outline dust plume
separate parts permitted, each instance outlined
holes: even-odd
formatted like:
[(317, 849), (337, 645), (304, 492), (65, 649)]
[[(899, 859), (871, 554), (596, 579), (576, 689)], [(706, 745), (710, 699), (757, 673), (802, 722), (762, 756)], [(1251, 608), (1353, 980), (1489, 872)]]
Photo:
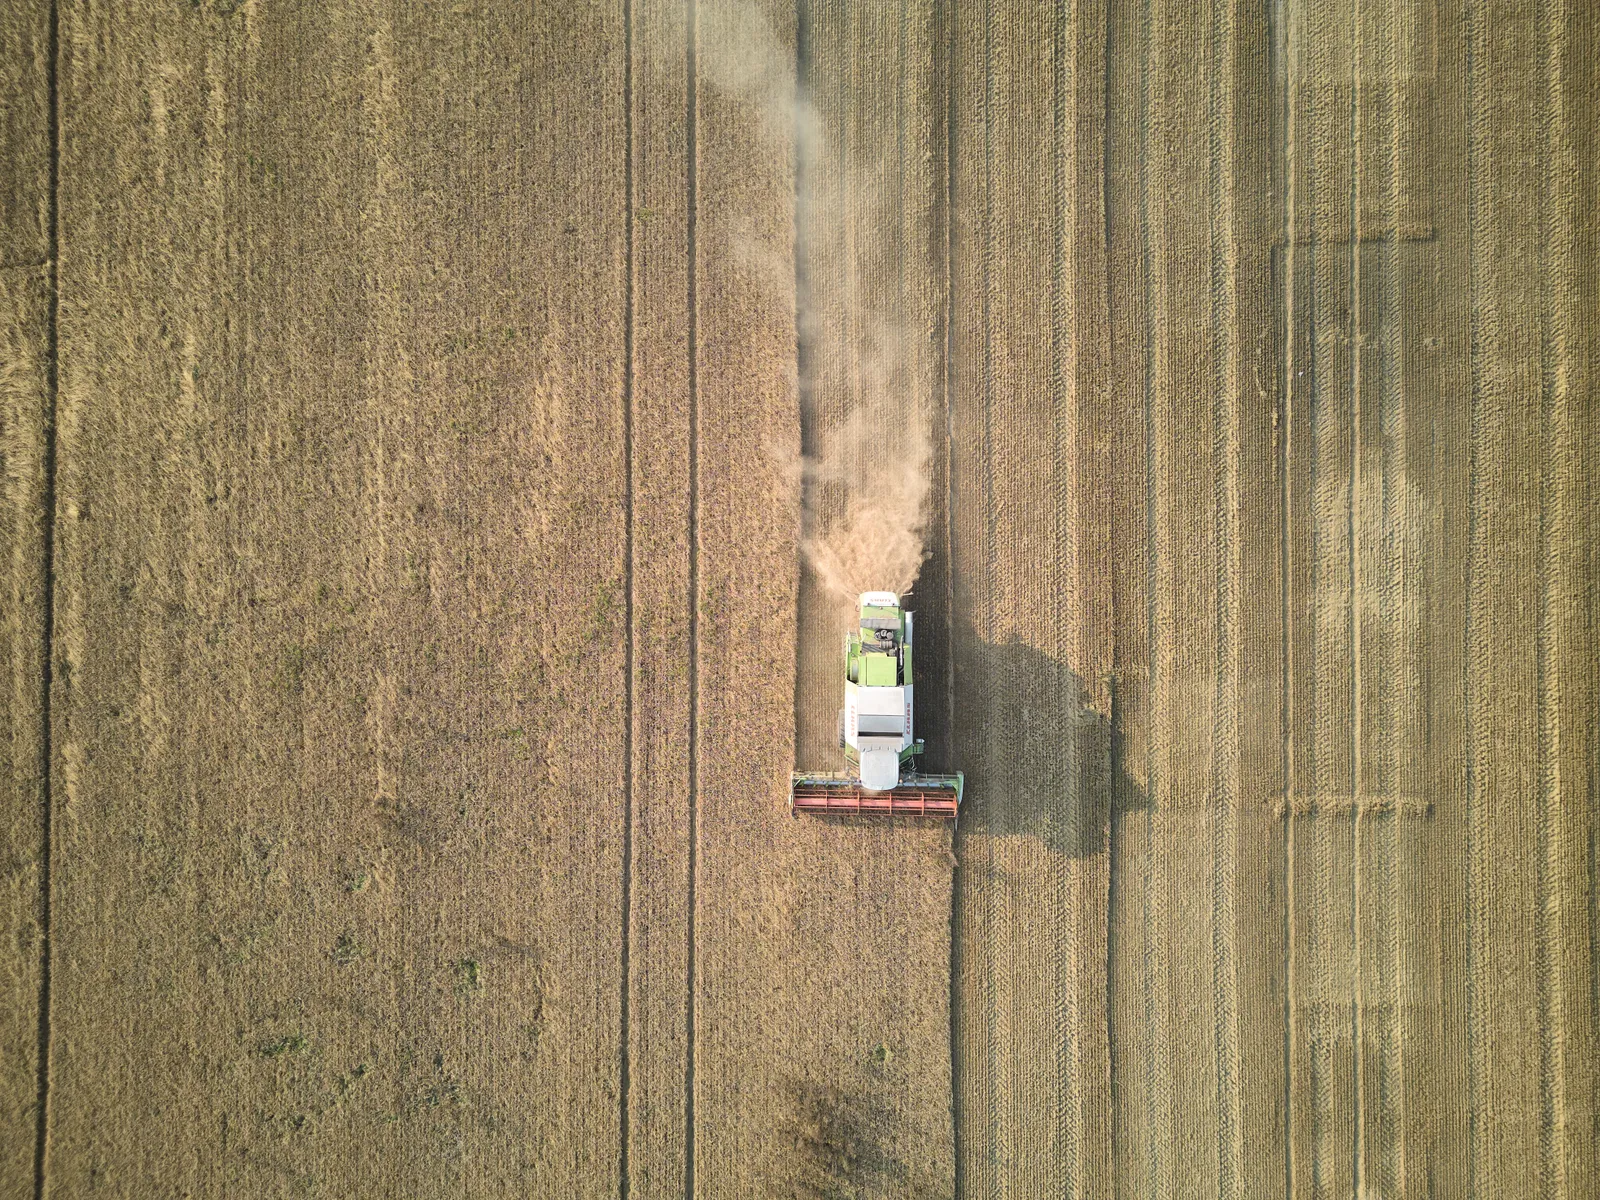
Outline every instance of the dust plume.
[(733, 4), (708, 7), (699, 38), (701, 85), (737, 100), (753, 115), (769, 154), (795, 157), (797, 235), (786, 245), (758, 236), (733, 238), (729, 248), (743, 267), (796, 294), (805, 446), (795, 470), (802, 495), (802, 550), (805, 563), (831, 602), (848, 609), (863, 590), (910, 591), (924, 562), (934, 438), (934, 323), (927, 312), (914, 313), (923, 280), (907, 286), (908, 257), (900, 240), (909, 224), (895, 180), (900, 178), (899, 143), (892, 129), (853, 137), (848, 145), (831, 144), (826, 130), (851, 128), (845, 114), (820, 112), (798, 77), (794, 27), (780, 30), (754, 6)]
[(923, 540), (927, 524), (933, 448), (930, 417), (911, 401), (914, 396), (894, 355), (862, 354), (857, 346), (847, 345), (843, 352), (856, 358), (857, 377), (842, 422), (819, 433), (815, 449), (802, 460), (803, 531), (802, 552), (818, 583), (841, 604), (850, 606), (861, 591), (883, 589), (903, 593), (912, 589), (927, 553)]

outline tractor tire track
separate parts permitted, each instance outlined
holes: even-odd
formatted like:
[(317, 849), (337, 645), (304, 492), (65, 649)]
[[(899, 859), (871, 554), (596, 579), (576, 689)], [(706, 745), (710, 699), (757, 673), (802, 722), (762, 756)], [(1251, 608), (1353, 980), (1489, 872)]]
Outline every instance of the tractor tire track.
[(695, 473), (694, 367), (692, 269), (690, 9), (682, 0), (630, 0), (630, 178), (628, 240), (631, 262), (630, 461), (632, 570), (628, 614), (631, 655), (631, 808), (627, 865), (624, 1059), (628, 1085), (620, 1091), (623, 1174), (618, 1191), (627, 1196), (686, 1195), (692, 1150), (689, 998), (693, 993), (691, 974), (690, 810), (693, 802), (698, 609), (692, 559), (698, 552)]

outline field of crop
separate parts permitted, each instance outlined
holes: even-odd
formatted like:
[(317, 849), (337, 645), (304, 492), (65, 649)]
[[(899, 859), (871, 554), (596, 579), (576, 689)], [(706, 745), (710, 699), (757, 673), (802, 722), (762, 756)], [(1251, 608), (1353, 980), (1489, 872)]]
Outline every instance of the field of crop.
[[(902, 2), (735, 0), (386, 4), (368, 0), (0, 0), (0, 934), (0, 1197), (534, 1197), (1028, 1200), (1033, 1197), (1588, 1198), (1600, 1191), (1600, 604), (1600, 15), (1580, 0)], [(934, 767), (967, 773), (960, 824), (790, 818), (789, 769), (835, 766), (843, 553), (888, 538), (916, 561), (918, 723)]]

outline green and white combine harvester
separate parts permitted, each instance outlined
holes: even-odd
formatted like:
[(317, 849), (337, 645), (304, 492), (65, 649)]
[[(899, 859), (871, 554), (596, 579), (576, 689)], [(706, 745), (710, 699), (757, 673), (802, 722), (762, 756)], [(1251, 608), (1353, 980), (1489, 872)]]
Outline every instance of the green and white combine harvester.
[(892, 592), (866, 592), (859, 597), (859, 627), (845, 635), (844, 705), (839, 714), (839, 742), (851, 769), (844, 772), (792, 773), (790, 806), (794, 812), (901, 814), (955, 819), (963, 791), (963, 774), (923, 775), (914, 766), (925, 745), (913, 735), (913, 613), (902, 609), (900, 597)]

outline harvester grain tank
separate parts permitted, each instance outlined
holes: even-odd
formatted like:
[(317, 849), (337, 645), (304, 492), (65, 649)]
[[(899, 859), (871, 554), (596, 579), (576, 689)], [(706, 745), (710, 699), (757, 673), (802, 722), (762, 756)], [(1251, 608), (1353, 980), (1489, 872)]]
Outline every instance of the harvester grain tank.
[(850, 769), (842, 772), (793, 773), (791, 783), (791, 808), (796, 812), (858, 812), (956, 817), (963, 788), (963, 775), (923, 775), (916, 772), (916, 761), (925, 744), (915, 737), (913, 695), (913, 614), (902, 607), (900, 596), (892, 592), (866, 592), (859, 597), (859, 624), (844, 637), (844, 703), (838, 716), (839, 743)]

